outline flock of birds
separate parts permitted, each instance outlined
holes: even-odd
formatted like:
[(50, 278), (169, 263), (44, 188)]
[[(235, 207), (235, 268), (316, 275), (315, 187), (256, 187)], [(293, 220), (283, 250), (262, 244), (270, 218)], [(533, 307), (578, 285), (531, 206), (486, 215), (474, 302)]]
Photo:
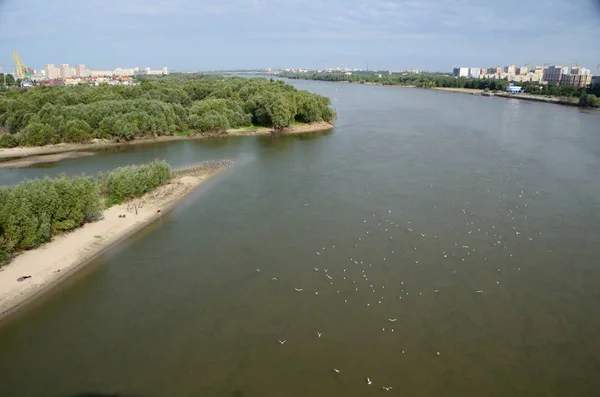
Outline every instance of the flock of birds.
[[(500, 169), (502, 176), (495, 178), (482, 175), (477, 171), (475, 178), (477, 187), (470, 185), (467, 193), (460, 201), (455, 197), (449, 201), (448, 196), (440, 195), (427, 221), (422, 221), (416, 214), (409, 220), (406, 216), (398, 215), (391, 209), (387, 209), (378, 214), (371, 214), (360, 221), (362, 231), (358, 233), (352, 243), (345, 242), (338, 245), (321, 246), (313, 252), (315, 257), (307, 271), (311, 271), (318, 279), (309, 286), (298, 285), (293, 288), (294, 293), (319, 295), (326, 288), (333, 288), (345, 305), (353, 298), (350, 294), (361, 290), (359, 298), (367, 308), (373, 305), (383, 305), (391, 299), (400, 300), (412, 294), (443, 294), (442, 287), (433, 285), (428, 290), (414, 291), (407, 288), (410, 280), (382, 278), (380, 273), (383, 265), (389, 267), (396, 264), (420, 266), (429, 265), (433, 271), (440, 270), (447, 272), (450, 277), (460, 271), (465, 262), (485, 264), (482, 270), (495, 278), (495, 283), (473, 287), (472, 292), (477, 295), (500, 283), (500, 276), (505, 268), (512, 266), (514, 271), (520, 271), (521, 261), (515, 258), (517, 244), (527, 243), (540, 238), (541, 233), (533, 233), (527, 217), (528, 210), (540, 192), (528, 189), (525, 180), (520, 180), (517, 165), (506, 170)], [(382, 328), (383, 332), (393, 332), (398, 319), (393, 310), (389, 310), (391, 315), (381, 320), (388, 326)], [(476, 211), (492, 207), (496, 212), (493, 217)], [(373, 259), (373, 245), (381, 247), (380, 258)], [(366, 385), (371, 386), (375, 383), (369, 376), (365, 376)], [(380, 385), (381, 391), (390, 391), (394, 386)], [(376, 298), (364, 300), (364, 290)], [(332, 368), (333, 374), (342, 374), (342, 369)], [(322, 332), (316, 329), (314, 336), (321, 339)], [(279, 345), (285, 345), (288, 339), (278, 339)], [(433, 350), (431, 354), (439, 357), (443, 352)], [(270, 277), (273, 282), (278, 281), (279, 277)], [(455, 230), (458, 221), (463, 226)], [(405, 263), (409, 255), (412, 263)], [(431, 251), (439, 248), (437, 255)]]

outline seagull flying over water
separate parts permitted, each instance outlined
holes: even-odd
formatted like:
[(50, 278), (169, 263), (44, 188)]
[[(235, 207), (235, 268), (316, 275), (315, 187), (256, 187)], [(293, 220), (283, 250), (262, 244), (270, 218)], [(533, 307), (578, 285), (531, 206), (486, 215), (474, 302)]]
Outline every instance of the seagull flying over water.
[(340, 370), (339, 370), (335, 368), (333, 368), (333, 371), (336, 373), (340, 373)]
[(295, 291), (300, 292), (304, 291), (302, 290), (304, 289), (295, 288)]
[(285, 344), (287, 340), (282, 340), (284, 341), (278, 340), (281, 345), (284, 345)]
[(369, 377), (366, 378), (367, 384), (367, 385), (371, 385), (372, 383), (372, 382)]
[(318, 331), (316, 331), (316, 334), (319, 339), (322, 335), (323, 334)]
[(394, 318), (395, 319), (390, 318), (390, 319), (387, 320), (391, 322), (395, 322), (398, 320)]
[(388, 387), (382, 386), (382, 390), (388, 391), (392, 389), (394, 387)]

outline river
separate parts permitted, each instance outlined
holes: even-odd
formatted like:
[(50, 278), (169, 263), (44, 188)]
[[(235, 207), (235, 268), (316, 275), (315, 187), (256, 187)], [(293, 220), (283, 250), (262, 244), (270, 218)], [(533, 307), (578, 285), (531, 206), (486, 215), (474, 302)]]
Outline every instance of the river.
[(37, 167), (0, 171), (0, 183), (13, 184), (25, 178), (45, 175), (94, 173), (123, 165), (165, 158), (176, 167), (204, 160), (226, 158), (236, 161), (233, 167), (209, 181), (158, 222), (114, 248), (33, 305), (0, 323), (0, 396), (91, 396), (166, 397), (189, 396), (370, 396), (382, 393), (401, 396), (598, 396), (600, 378), (600, 114), (562, 106), (417, 89), (333, 83), (294, 81), (295, 86), (331, 97), (339, 116), (334, 131), (295, 136), (247, 137), (141, 145), (107, 150), (97, 155)]

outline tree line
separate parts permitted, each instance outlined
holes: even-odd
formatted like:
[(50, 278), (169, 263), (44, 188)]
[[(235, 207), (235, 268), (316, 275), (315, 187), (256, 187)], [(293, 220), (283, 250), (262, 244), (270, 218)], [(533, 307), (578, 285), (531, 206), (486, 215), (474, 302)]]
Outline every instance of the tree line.
[[(432, 88), (439, 87), (464, 88), (505, 91), (509, 84), (509, 80), (483, 79), (456, 77), (435, 73), (407, 74), (400, 74), (384, 72), (353, 72), (349, 75), (337, 72), (325, 73), (298, 73), (282, 72), (279, 76), (294, 79), (301, 79), (331, 81), (341, 81), (389, 85), (400, 85)], [(515, 84), (522, 87), (523, 92), (530, 94), (565, 97), (577, 97), (581, 98), (587, 95), (593, 95), (600, 98), (600, 84), (587, 87), (575, 87), (555, 84), (543, 85), (533, 82), (520, 82)]]
[(156, 161), (146, 165), (121, 167), (107, 173), (100, 174), (95, 178), (87, 176), (49, 178), (26, 180), (14, 186), (0, 188), (0, 265), (12, 257), (15, 253), (34, 248), (51, 240), (53, 236), (75, 229), (86, 223), (99, 219), (105, 207), (121, 203), (133, 198), (139, 197), (165, 183), (171, 178), (171, 168), (165, 161)]
[(508, 80), (478, 79), (466, 78), (462, 77), (458, 78), (442, 74), (436, 73), (405, 74), (395, 73), (389, 74), (386, 70), (386, 72), (352, 72), (352, 74), (348, 74), (336, 72), (316, 73), (299, 73), (281, 72), (279, 76), (294, 79), (301, 79), (331, 81), (344, 81), (358, 83), (413, 86), (428, 88), (442, 87), (455, 88), (470, 88), (496, 90), (505, 90), (508, 85)]
[(262, 126), (280, 129), (295, 123), (309, 123), (321, 121), (333, 121), (335, 117), (329, 98), (296, 89), (285, 82), (262, 79), (228, 78), (206, 75), (172, 75), (163, 77), (142, 77), (139, 85), (131, 86), (87, 85), (44, 87), (0, 91), (0, 147), (13, 147), (19, 145), (38, 146), (62, 142), (85, 142), (95, 139), (105, 139), (127, 141), (140, 137), (200, 133), (204, 134), (221, 133), (231, 128)]

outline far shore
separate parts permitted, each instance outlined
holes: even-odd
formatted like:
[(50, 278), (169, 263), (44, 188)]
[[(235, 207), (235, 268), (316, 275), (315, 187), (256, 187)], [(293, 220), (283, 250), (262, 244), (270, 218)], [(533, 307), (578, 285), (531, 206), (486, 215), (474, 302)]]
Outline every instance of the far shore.
[[(14, 258), (12, 262), (0, 268), (0, 320), (23, 307), (75, 273), (112, 246), (157, 220), (197, 187), (227, 167), (224, 162), (200, 170), (188, 169), (174, 170), (174, 179), (130, 203), (138, 206), (137, 213), (125, 204), (116, 205), (105, 210), (101, 220), (86, 224), (82, 227), (58, 237), (46, 244), (35, 249), (24, 252)], [(32, 276), (19, 282), (18, 279), (24, 276)], [(161, 208), (161, 214), (157, 214), (157, 208)], [(119, 218), (124, 213), (126, 218)]]
[[(154, 138), (143, 138), (124, 143), (105, 140), (96, 140), (90, 143), (81, 144), (63, 143), (54, 145), (31, 147), (21, 147), (0, 149), (0, 160), (9, 159), (19, 159), (8, 161), (0, 161), (0, 168), (15, 168), (28, 166), (34, 164), (48, 162), (55, 162), (64, 159), (79, 157), (86, 155), (93, 155), (93, 152), (86, 152), (86, 154), (81, 154), (81, 152), (113, 147), (129, 145), (134, 145), (182, 140), (207, 139), (218, 137), (235, 136), (260, 136), (276, 134), (288, 135), (308, 133), (329, 130), (334, 128), (334, 124), (327, 122), (317, 122), (315, 123), (294, 125), (285, 128), (280, 131), (276, 131), (269, 127), (258, 127), (254, 129), (245, 128), (233, 129), (227, 130), (225, 134), (219, 135), (203, 135), (181, 136), (177, 135), (169, 136), (161, 136)], [(56, 155), (51, 158), (47, 155)], [(30, 158), (26, 160), (23, 158)]]

